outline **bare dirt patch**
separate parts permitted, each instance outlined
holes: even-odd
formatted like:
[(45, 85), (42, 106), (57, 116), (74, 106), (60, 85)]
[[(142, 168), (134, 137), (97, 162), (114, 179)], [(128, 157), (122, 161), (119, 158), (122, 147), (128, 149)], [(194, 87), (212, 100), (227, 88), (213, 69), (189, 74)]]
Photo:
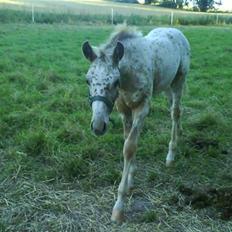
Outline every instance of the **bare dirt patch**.
[(181, 187), (180, 185), (179, 191), (183, 194), (185, 198), (184, 203), (186, 205), (190, 205), (194, 209), (212, 208), (216, 210), (216, 215), (213, 216), (218, 217), (224, 220), (231, 220), (232, 218), (232, 188), (231, 186), (227, 187), (215, 188), (208, 188), (204, 187), (202, 188), (196, 189), (182, 185)]

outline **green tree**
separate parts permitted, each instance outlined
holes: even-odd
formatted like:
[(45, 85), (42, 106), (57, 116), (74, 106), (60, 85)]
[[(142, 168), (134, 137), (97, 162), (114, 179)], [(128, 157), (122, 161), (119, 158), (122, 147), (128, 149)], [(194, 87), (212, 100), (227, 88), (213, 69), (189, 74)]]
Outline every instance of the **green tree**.
[(214, 0), (190, 0), (191, 2), (200, 9), (200, 11), (206, 12), (207, 11), (210, 9), (216, 8), (215, 7), (215, 5), (220, 5), (222, 4), (221, 0), (216, 0), (218, 1)]
[(205, 12), (214, 7), (214, 2), (215, 4), (214, 0), (197, 0), (196, 2), (200, 10), (201, 11)]
[(178, 8), (182, 9), (184, 5), (188, 5), (188, 4), (190, 0), (154, 0), (151, 2), (156, 3), (157, 3), (161, 6), (169, 8)]

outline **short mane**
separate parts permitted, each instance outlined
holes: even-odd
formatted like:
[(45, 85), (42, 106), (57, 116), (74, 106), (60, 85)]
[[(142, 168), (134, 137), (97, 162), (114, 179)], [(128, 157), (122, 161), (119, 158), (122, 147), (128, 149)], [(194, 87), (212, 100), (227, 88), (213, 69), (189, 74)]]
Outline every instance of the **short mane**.
[(142, 33), (135, 28), (133, 27), (129, 27), (125, 24), (121, 24), (123, 25), (118, 25), (115, 30), (111, 35), (107, 43), (102, 47), (103, 49), (104, 50), (115, 46), (118, 41), (123, 41), (129, 39), (140, 37), (144, 36), (143, 35)]

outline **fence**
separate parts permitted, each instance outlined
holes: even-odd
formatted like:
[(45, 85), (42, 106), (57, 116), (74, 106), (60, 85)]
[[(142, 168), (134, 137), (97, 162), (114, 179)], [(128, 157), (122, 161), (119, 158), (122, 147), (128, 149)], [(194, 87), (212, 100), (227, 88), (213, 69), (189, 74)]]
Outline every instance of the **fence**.
[(74, 11), (67, 10), (61, 11), (53, 10), (51, 7), (47, 10), (45, 10), (33, 5), (29, 8), (14, 9), (8, 9), (0, 8), (0, 22), (6, 23), (9, 22), (48, 23), (74, 23), (114, 24), (121, 23), (125, 21), (129, 24), (134, 25), (213, 25), (232, 24), (232, 14), (226, 14), (212, 13), (204, 14), (191, 12), (179, 11), (158, 10), (148, 13), (140, 12), (128, 9), (124, 10), (117, 8), (109, 7), (105, 7), (103, 11), (94, 11), (91, 9), (83, 11)]

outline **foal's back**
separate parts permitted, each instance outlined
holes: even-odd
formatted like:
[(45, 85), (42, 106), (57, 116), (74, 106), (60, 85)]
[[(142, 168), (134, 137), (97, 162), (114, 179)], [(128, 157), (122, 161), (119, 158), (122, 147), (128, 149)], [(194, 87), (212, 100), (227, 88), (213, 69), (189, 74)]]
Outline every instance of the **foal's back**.
[(188, 52), (190, 51), (190, 46), (186, 38), (183, 34), (182, 32), (177, 29), (173, 28), (156, 28), (149, 32), (145, 37), (147, 39), (151, 42), (152, 42), (155, 47), (160, 50), (161, 50), (165, 47), (166, 49), (170, 49), (172, 47), (168, 47), (170, 46), (174, 47), (180, 54), (182, 56), (183, 56)]
[(189, 69), (190, 57), (189, 59), (190, 53), (190, 47), (188, 42), (182, 32), (176, 29), (172, 28), (157, 28), (148, 33), (145, 38), (150, 46), (150, 54), (152, 61), (153, 59), (154, 71), (153, 75), (154, 81), (154, 90), (157, 92), (167, 89), (171, 84), (173, 80), (178, 72), (182, 72), (185, 77)]

